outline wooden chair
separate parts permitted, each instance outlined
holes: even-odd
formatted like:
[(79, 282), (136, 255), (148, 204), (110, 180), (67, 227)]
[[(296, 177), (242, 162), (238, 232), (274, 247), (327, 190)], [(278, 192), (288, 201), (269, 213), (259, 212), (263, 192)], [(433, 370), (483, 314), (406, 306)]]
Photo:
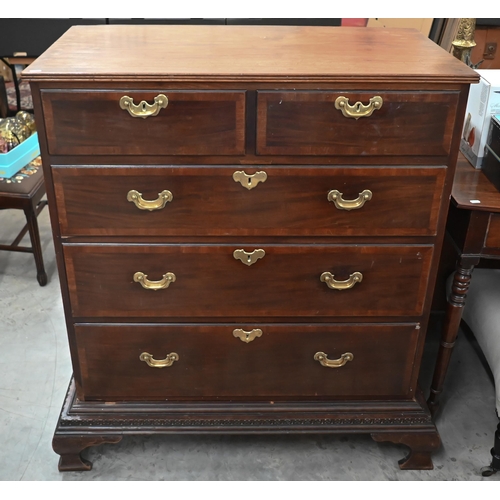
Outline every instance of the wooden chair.
[[(473, 273), (463, 312), (462, 319), (472, 331), (482, 351), (493, 376), (495, 387), (495, 409), (498, 417), (500, 413), (500, 281), (500, 269), (484, 269), (476, 268)], [(489, 476), (500, 470), (500, 421), (494, 436), (494, 445), (491, 450), (492, 460), (490, 465), (482, 468), (481, 472), (483, 476)]]
[[(33, 175), (24, 179), (19, 183), (0, 183), (0, 209), (22, 209), (25, 214), (27, 222), (19, 234), (10, 245), (0, 244), (0, 250), (33, 253), (35, 261), (37, 273), (37, 279), (41, 287), (47, 285), (47, 275), (45, 271), (40, 241), (37, 217), (43, 208), (47, 205), (47, 201), (42, 199), (45, 193), (45, 189), (42, 170), (40, 167)], [(30, 247), (20, 246), (18, 245), (28, 230), (32, 246)]]

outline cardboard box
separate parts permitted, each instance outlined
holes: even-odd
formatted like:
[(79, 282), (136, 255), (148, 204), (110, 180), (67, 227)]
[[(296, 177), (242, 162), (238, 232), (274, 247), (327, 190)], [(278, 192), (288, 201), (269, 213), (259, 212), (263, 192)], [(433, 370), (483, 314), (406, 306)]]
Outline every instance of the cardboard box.
[(27, 139), (7, 153), (0, 154), (0, 177), (5, 178), (10, 178), (30, 162), (40, 155), (40, 151), (37, 132), (35, 132)]
[(475, 168), (481, 168), (483, 161), (490, 123), (492, 115), (500, 114), (500, 69), (486, 69), (482, 70), (476, 70), (481, 78), (479, 84), (472, 84), (470, 88), (461, 141), (460, 149), (463, 154)]
[(482, 166), (483, 172), (493, 185), (500, 191), (500, 115), (492, 117), (489, 130), (485, 153)]

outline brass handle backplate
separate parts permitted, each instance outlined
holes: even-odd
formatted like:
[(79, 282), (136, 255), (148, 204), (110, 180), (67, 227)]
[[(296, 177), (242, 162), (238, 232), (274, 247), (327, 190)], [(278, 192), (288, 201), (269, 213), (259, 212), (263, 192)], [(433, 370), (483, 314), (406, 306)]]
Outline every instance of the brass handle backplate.
[(349, 98), (343, 96), (339, 96), (335, 102), (335, 108), (341, 111), (344, 116), (348, 118), (353, 118), (357, 120), (362, 117), (367, 117), (371, 115), (376, 109), (380, 109), (382, 107), (383, 101), (382, 97), (378, 96), (375, 96), (369, 99), (369, 104), (365, 105), (359, 101), (352, 105), (349, 104)]
[(325, 272), (321, 274), (320, 279), (321, 282), (325, 282), (330, 289), (343, 290), (349, 289), (353, 287), (357, 283), (361, 282), (363, 278), (362, 272), (356, 272), (352, 273), (348, 279), (343, 281), (339, 281), (335, 280), (333, 275), (329, 272)]
[(237, 171), (233, 173), (233, 180), (240, 183), (244, 187), (249, 190), (253, 189), (260, 182), (265, 182), (267, 178), (267, 174), (263, 171), (259, 171), (251, 175), (247, 174), (243, 171)]
[(127, 194), (127, 200), (134, 203), (136, 207), (142, 210), (148, 210), (150, 211), (163, 209), (167, 202), (171, 202), (173, 200), (173, 196), (171, 192), (167, 190), (163, 190), (158, 194), (158, 198), (155, 200), (144, 200), (141, 193), (135, 190), (130, 190)]
[(154, 103), (150, 104), (143, 100), (137, 105), (133, 103), (133, 98), (126, 96), (121, 97), (119, 103), (121, 109), (127, 110), (132, 117), (137, 117), (145, 119), (151, 116), (156, 116), (162, 108), (166, 108), (168, 104), (168, 98), (162, 94), (158, 94), (154, 99)]
[(233, 252), (233, 256), (236, 260), (240, 260), (240, 261), (248, 266), (252, 265), (258, 260), (265, 256), (265, 251), (262, 249), (257, 249), (251, 252), (247, 252), (242, 249), (238, 249)]
[(136, 272), (133, 277), (133, 280), (140, 283), (143, 288), (155, 291), (168, 288), (170, 284), (176, 281), (176, 277), (174, 273), (169, 272), (163, 275), (162, 279), (158, 281), (151, 281), (147, 279), (147, 275), (141, 272)]
[(333, 368), (338, 368), (344, 366), (348, 361), (352, 361), (354, 358), (353, 354), (349, 352), (342, 354), (340, 358), (333, 360), (329, 360), (327, 356), (324, 352), (317, 352), (314, 356), (314, 360), (318, 361), (321, 365), (326, 367)]
[(357, 199), (351, 200), (343, 200), (343, 194), (337, 190), (330, 190), (327, 196), (328, 201), (330, 201), (334, 203), (337, 209), (350, 211), (350, 210), (362, 208), (366, 202), (372, 199), (372, 192), (369, 190), (363, 190), (359, 195)]
[(152, 354), (146, 352), (142, 352), (140, 356), (140, 360), (145, 362), (151, 367), (155, 368), (159, 368), (170, 367), (174, 362), (179, 360), (179, 356), (177, 353), (173, 352), (167, 355), (165, 359), (159, 360), (154, 359)]
[(253, 329), (250, 331), (245, 331), (241, 329), (236, 329), (234, 330), (233, 331), (233, 336), (240, 339), (242, 341), (248, 343), (252, 341), (257, 337), (261, 337), (263, 333), (261, 329)]

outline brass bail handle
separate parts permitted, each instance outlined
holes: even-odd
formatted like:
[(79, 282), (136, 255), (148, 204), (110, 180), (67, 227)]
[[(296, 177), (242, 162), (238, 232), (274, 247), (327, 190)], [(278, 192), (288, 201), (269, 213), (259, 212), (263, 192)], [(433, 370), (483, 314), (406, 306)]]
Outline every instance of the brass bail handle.
[(339, 281), (334, 279), (334, 275), (329, 272), (323, 272), (320, 277), (320, 281), (326, 283), (330, 289), (341, 290), (346, 290), (352, 288), (356, 283), (360, 283), (363, 278), (362, 272), (356, 272), (352, 273), (348, 279), (343, 281)]
[(136, 272), (133, 277), (133, 281), (141, 283), (142, 287), (146, 289), (155, 291), (168, 288), (170, 284), (176, 281), (176, 277), (174, 273), (168, 272), (164, 274), (161, 280), (157, 281), (150, 281), (144, 273), (140, 272)]
[(240, 183), (244, 187), (249, 190), (250, 190), (257, 186), (259, 182), (265, 182), (267, 178), (267, 174), (263, 171), (259, 171), (254, 174), (247, 174), (243, 171), (237, 171), (233, 173), (233, 180)]
[(127, 200), (135, 204), (135, 206), (141, 210), (148, 210), (150, 211), (163, 209), (166, 205), (166, 203), (170, 202), (174, 199), (172, 193), (168, 190), (164, 190), (158, 193), (158, 198), (155, 200), (146, 200), (142, 197), (142, 193), (141, 193), (136, 190), (130, 190), (127, 194)]
[(347, 200), (343, 199), (343, 194), (337, 190), (330, 190), (327, 196), (328, 201), (333, 202), (338, 210), (344, 210), (348, 211), (362, 208), (366, 202), (372, 199), (372, 192), (366, 189), (362, 191), (356, 199), (352, 200)]
[(381, 108), (383, 103), (383, 99), (379, 96), (375, 96), (369, 99), (369, 104), (366, 105), (358, 101), (353, 105), (349, 104), (349, 98), (343, 96), (339, 96), (335, 102), (335, 108), (341, 111), (344, 117), (353, 118), (357, 120), (362, 117), (367, 117), (371, 116), (374, 111)]
[(174, 352), (167, 354), (166, 358), (159, 360), (154, 359), (152, 354), (145, 352), (140, 354), (139, 360), (146, 362), (148, 366), (155, 368), (159, 368), (170, 367), (174, 362), (179, 360), (179, 355)]
[(162, 108), (166, 108), (168, 104), (168, 98), (163, 94), (159, 94), (154, 99), (153, 104), (150, 104), (143, 100), (138, 105), (134, 104), (133, 98), (126, 96), (121, 97), (119, 102), (120, 108), (128, 111), (131, 116), (145, 119), (151, 116), (156, 116)]
[(349, 352), (342, 354), (340, 358), (333, 360), (328, 359), (327, 354), (323, 352), (317, 352), (314, 356), (314, 360), (318, 361), (322, 366), (330, 368), (339, 368), (345, 365), (348, 361), (352, 361), (354, 358), (353, 354)]
[(242, 249), (238, 249), (233, 252), (233, 256), (236, 260), (240, 260), (244, 265), (250, 266), (254, 264), (258, 260), (263, 258), (266, 254), (263, 249), (256, 249), (251, 252), (247, 252)]

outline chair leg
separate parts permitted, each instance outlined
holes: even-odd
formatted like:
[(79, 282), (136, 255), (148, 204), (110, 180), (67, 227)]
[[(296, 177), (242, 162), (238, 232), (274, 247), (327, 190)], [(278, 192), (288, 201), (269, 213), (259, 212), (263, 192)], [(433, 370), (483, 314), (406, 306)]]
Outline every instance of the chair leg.
[(37, 272), (37, 279), (41, 287), (47, 285), (47, 275), (45, 271), (40, 240), (39, 233), (36, 210), (31, 204), (29, 208), (25, 208), (24, 211), (26, 218), (32, 246)]
[(499, 421), (494, 437), (494, 446), (491, 450), (492, 460), (490, 465), (482, 468), (481, 471), (482, 476), (487, 477), (492, 475), (500, 470), (500, 423)]

